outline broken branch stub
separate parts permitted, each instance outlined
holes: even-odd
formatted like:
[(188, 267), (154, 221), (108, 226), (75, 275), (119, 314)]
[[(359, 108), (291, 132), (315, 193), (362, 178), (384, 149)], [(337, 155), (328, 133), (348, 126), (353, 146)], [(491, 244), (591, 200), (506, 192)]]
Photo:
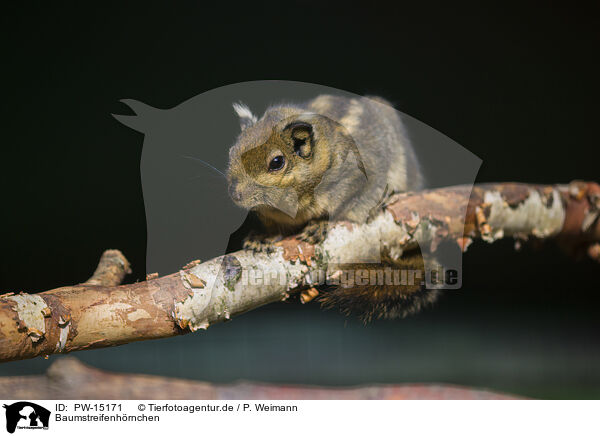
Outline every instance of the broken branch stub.
[(131, 273), (130, 265), (129, 262), (119, 250), (112, 249), (108, 250), (105, 250), (101, 257), (97, 268), (92, 276), (84, 283), (88, 285), (115, 286), (121, 284), (126, 275)]
[(359, 251), (362, 259), (372, 254), (377, 260), (382, 249), (396, 259), (405, 251), (426, 243), (433, 252), (441, 241), (455, 241), (464, 252), (474, 238), (491, 242), (506, 236), (522, 239), (556, 237), (572, 247), (585, 248), (590, 255), (599, 256), (600, 226), (600, 186), (594, 183), (574, 182), (569, 185), (488, 184), (452, 187), (392, 196), (377, 216), (366, 224), (336, 223), (330, 228), (324, 240), (314, 245), (289, 237), (273, 244), (267, 252), (242, 250), (204, 262), (193, 261), (174, 274), (162, 277), (151, 276), (146, 282), (117, 286), (128, 269), (128, 264), (113, 253), (88, 282), (35, 294), (6, 294), (0, 297), (0, 361), (19, 360), (43, 355), (118, 345), (135, 341), (173, 336), (201, 329), (262, 305), (286, 299), (290, 293), (312, 289), (315, 275), (325, 273), (327, 280), (338, 273), (334, 265), (344, 264)]

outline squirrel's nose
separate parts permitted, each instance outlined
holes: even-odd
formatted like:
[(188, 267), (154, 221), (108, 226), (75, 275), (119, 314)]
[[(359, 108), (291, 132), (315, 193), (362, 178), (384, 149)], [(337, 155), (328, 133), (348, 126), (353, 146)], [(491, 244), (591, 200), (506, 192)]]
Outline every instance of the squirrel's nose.
[(231, 197), (234, 201), (241, 201), (242, 197), (242, 196), (241, 192), (237, 189), (238, 185), (237, 179), (236, 181), (235, 179), (230, 182), (228, 190)]

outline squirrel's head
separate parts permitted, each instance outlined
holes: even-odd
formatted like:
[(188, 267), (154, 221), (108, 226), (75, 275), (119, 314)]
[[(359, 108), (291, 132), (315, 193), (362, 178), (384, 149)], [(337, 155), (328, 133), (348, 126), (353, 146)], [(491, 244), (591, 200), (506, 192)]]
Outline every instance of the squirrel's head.
[(235, 104), (234, 108), (240, 118), (242, 130), (236, 142), (230, 149), (227, 176), (230, 196), (237, 205), (247, 209), (253, 209), (262, 214), (273, 215), (281, 211), (293, 218), (304, 209), (310, 207), (315, 189), (322, 181), (326, 173), (341, 163), (344, 159), (353, 142), (341, 125), (325, 116), (307, 112), (295, 106), (280, 106), (269, 108), (261, 119), (257, 119), (246, 106)]

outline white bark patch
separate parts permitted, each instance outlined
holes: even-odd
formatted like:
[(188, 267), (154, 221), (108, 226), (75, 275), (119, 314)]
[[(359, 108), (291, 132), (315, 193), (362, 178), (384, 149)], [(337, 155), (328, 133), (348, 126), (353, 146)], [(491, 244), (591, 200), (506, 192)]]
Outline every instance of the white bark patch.
[(507, 235), (529, 233), (539, 237), (547, 237), (559, 233), (562, 228), (565, 217), (565, 213), (559, 193), (555, 189), (552, 193), (552, 206), (548, 207), (543, 199), (537, 191), (532, 190), (527, 199), (515, 208), (507, 207), (505, 201), (500, 193), (496, 191), (487, 191), (484, 196), (484, 202), (490, 205), (490, 212), (487, 222), (492, 227), (494, 240)]
[(17, 305), (16, 310), (19, 318), (29, 330), (35, 329), (43, 334), (45, 334), (44, 310), (48, 307), (43, 298), (38, 295), (33, 294), (17, 294), (5, 298), (15, 301)]
[[(356, 227), (351, 229), (343, 225), (337, 225), (330, 228), (323, 244), (323, 249), (327, 256), (327, 261), (332, 264), (359, 263), (378, 262), (380, 258), (379, 244), (373, 243), (379, 240), (379, 232), (371, 226), (365, 225)], [(361, 250), (355, 250), (360, 246)]]
[[(234, 264), (236, 272), (239, 264), (239, 274), (232, 275), (232, 271), (225, 272), (223, 256), (196, 266), (187, 271), (205, 282), (205, 287), (201, 289), (186, 287), (191, 290), (191, 295), (183, 301), (175, 303), (174, 317), (180, 325), (189, 327), (191, 331), (205, 329), (211, 324), (229, 319), (230, 317), (267, 303), (285, 299), (289, 288), (302, 281), (304, 276), (302, 269), (306, 267), (299, 262), (292, 263), (283, 259), (283, 250), (279, 248), (274, 252), (269, 254), (248, 252), (235, 254), (235, 262), (229, 262), (229, 266)], [(183, 284), (186, 285), (186, 280), (182, 277)]]
[(351, 228), (344, 224), (336, 225), (329, 228), (326, 238), (322, 246), (328, 263), (335, 264), (368, 263), (380, 263), (382, 249), (386, 251), (394, 258), (401, 258), (403, 251), (403, 245), (409, 240), (413, 239), (404, 226), (396, 223), (393, 216), (390, 212), (384, 211), (367, 224), (355, 225)]
[(68, 336), (70, 329), (71, 322), (70, 321), (65, 325), (59, 327), (61, 328), (59, 336), (59, 341), (57, 344), (56, 348), (59, 352), (63, 350), (65, 348), (68, 337)]

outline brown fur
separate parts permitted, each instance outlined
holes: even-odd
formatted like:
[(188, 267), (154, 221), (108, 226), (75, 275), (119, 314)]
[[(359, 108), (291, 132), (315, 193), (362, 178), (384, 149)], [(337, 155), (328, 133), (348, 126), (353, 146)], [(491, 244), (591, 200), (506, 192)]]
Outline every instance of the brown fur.
[(404, 270), (413, 273), (418, 272), (420, 278), (410, 283), (398, 285), (390, 284), (369, 284), (359, 285), (355, 283), (351, 286), (345, 287), (341, 285), (325, 291), (320, 298), (321, 305), (326, 308), (337, 308), (346, 315), (356, 315), (365, 323), (378, 319), (386, 319), (403, 318), (417, 313), (424, 308), (434, 303), (438, 297), (439, 291), (425, 288), (424, 283), (425, 272), (423, 259), (418, 249), (404, 255), (401, 259), (394, 261), (387, 259), (382, 263), (347, 265), (338, 268), (344, 270), (363, 271), (373, 276), (387, 268), (391, 268), (397, 271)]

